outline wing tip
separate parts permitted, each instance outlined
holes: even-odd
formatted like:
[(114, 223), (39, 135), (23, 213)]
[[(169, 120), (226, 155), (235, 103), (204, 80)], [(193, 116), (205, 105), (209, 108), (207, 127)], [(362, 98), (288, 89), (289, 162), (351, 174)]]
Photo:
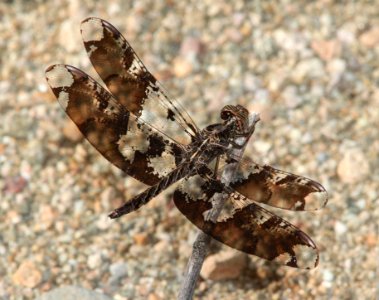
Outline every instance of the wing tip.
[(46, 78), (48, 83), (53, 90), (59, 88), (69, 87), (74, 83), (74, 79), (73, 75), (70, 71), (70, 70), (67, 65), (61, 64), (56, 64), (50, 66), (46, 68), (45, 73)]
[(69, 67), (76, 68), (74, 67), (66, 64), (56, 63), (58, 64), (53, 64), (48, 66), (47, 68), (46, 66), (45, 73), (47, 73), (51, 71), (56, 68), (71, 68)]
[(86, 23), (91, 22), (94, 24), (104, 23), (108, 23), (108, 22), (101, 18), (93, 16), (91, 16), (86, 18), (81, 21), (81, 26)]
[(57, 64), (52, 64), (54, 65), (48, 65), (50, 66), (46, 67), (45, 72), (46, 76), (48, 72), (49, 73)]
[(69, 96), (68, 90), (75, 82), (79, 80), (88, 79), (89, 77), (87, 74), (73, 66), (64, 64), (54, 64), (47, 67), (45, 71), (46, 80), (56, 97), (62, 108), (66, 111), (70, 97)]
[(295, 268), (309, 270), (313, 269), (317, 267), (319, 263), (319, 253), (317, 248), (313, 248), (309, 247), (306, 245), (296, 245), (293, 250), (295, 254), (291, 254), (287, 253), (287, 259), (285, 262), (282, 257), (282, 259), (275, 258), (275, 260), (284, 265), (287, 266)]
[(89, 17), (88, 17), (82, 20), (81, 23), (82, 24), (91, 20), (102, 20), (102, 19), (97, 17), (91, 16)]
[(99, 18), (95, 17), (88, 17), (81, 22), (80, 29), (83, 40), (85, 44), (87, 42), (100, 41), (104, 38), (104, 34), (103, 30), (99, 30), (100, 28), (104, 28), (104, 23), (105, 21)]
[(310, 211), (315, 211), (321, 209), (325, 207), (328, 201), (328, 194), (325, 189), (324, 189), (310, 193), (304, 198), (306, 205), (305, 210)]
[(293, 249), (296, 255), (296, 265), (298, 268), (305, 269), (311, 269), (316, 268), (319, 262), (319, 252), (317, 247), (313, 240), (305, 233), (301, 231), (300, 231), (298, 236), (299, 236), (301, 243), (298, 244), (293, 247)]
[(45, 75), (47, 80), (49, 84), (52, 88), (58, 88), (67, 87), (71, 86), (76, 78), (85, 78), (89, 77), (88, 75), (79, 69), (73, 66), (65, 64), (54, 64), (47, 67), (45, 71)]

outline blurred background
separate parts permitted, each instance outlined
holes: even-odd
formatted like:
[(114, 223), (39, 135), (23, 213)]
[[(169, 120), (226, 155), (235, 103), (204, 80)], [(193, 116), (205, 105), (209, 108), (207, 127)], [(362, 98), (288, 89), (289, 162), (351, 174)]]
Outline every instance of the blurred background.
[[(311, 178), (322, 183), (329, 193), (329, 203), (322, 211), (297, 213), (272, 210), (310, 234), (320, 250), (320, 263), (316, 269), (309, 271), (283, 267), (252, 256), (244, 255), (214, 241), (195, 294), (196, 299), (377, 299), (378, 272), (379, 110), (379, 1), (185, 1), (165, 0), (117, 1), (64, 0), (60, 1), (1, 1), (0, 9), (0, 299), (31, 299), (58, 288), (74, 286), (97, 291), (115, 299), (175, 299), (197, 230), (171, 203), (170, 191), (162, 194), (141, 210), (114, 221), (107, 219), (107, 213), (142, 190), (144, 186), (112, 166), (87, 143), (59, 106), (45, 81), (44, 69), (55, 62), (71, 64), (98, 78), (87, 57), (80, 35), (80, 22), (89, 15), (106, 19), (120, 30), (150, 70), (183, 105), (200, 127), (218, 120), (220, 109), (226, 104), (241, 104), (262, 116), (246, 153), (256, 161)], [(218, 270), (217, 261), (223, 262), (223, 271)], [(216, 275), (223, 273), (223, 281)]]

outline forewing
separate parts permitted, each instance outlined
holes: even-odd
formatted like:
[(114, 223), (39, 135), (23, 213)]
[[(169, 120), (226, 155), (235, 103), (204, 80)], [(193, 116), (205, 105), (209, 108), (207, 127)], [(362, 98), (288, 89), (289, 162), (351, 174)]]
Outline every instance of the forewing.
[[(94, 67), (109, 89), (118, 101), (137, 117), (152, 125), (155, 128), (171, 137), (174, 141), (189, 145), (192, 137), (198, 134), (196, 126), (186, 112), (180, 106), (178, 102), (168, 97), (162, 86), (147, 69), (129, 44), (117, 29), (107, 22), (97, 18), (87, 18), (82, 22), (81, 29), (84, 44), (90, 59)], [(189, 135), (183, 134), (184, 131)]]
[(268, 204), (268, 205), (284, 209), (300, 211), (305, 210), (316, 210), (325, 206), (327, 202), (327, 193), (324, 187), (317, 182), (305, 177), (276, 169), (268, 165), (261, 165), (254, 163), (240, 163), (238, 171), (230, 184), (234, 189), (248, 198), (258, 202)]
[(107, 159), (116, 166), (135, 178), (149, 185), (153, 185), (177, 167), (177, 165), (182, 157), (182, 148), (171, 142), (154, 129), (138, 119), (115, 100), (112, 95), (103, 88), (88, 75), (76, 68), (66, 65), (52, 65), (46, 71), (47, 81), (62, 107), (90, 143)]
[(212, 205), (210, 198), (220, 192), (219, 190), (212, 190), (212, 186), (197, 175), (184, 180), (174, 194), (174, 201), (179, 210), (194, 224), (200, 229), (217, 240), (233, 248), (271, 261), (275, 261), (288, 266), (293, 267), (308, 269), (316, 267), (319, 259), (317, 247), (309, 236), (293, 225), (259, 206), (239, 193), (235, 192), (230, 193), (222, 192), (227, 198), (226, 206), (215, 223), (209, 221), (207, 217)]

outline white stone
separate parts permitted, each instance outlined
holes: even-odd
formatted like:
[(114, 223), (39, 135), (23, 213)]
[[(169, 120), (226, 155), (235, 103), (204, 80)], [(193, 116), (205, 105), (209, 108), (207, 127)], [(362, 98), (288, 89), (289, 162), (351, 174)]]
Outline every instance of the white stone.
[(340, 236), (345, 234), (347, 231), (347, 226), (343, 223), (339, 221), (336, 221), (334, 225), (334, 230), (336, 234)]

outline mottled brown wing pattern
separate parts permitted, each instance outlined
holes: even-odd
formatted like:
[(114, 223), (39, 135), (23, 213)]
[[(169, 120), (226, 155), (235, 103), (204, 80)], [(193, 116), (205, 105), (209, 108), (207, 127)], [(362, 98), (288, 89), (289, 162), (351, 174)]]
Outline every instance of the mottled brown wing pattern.
[[(219, 241), (241, 251), (298, 268), (314, 268), (318, 263), (318, 251), (312, 240), (302, 231), (288, 222), (257, 205), (254, 201), (290, 210), (314, 210), (324, 206), (327, 201), (326, 191), (320, 184), (307, 178), (281, 171), (266, 165), (262, 166), (254, 163), (241, 165), (230, 185), (226, 186), (216, 179), (211, 179), (213, 172), (204, 166), (191, 165), (194, 155), (186, 151), (197, 150), (199, 142), (205, 145), (205, 139), (184, 109), (174, 100), (169, 98), (161, 85), (146, 68), (121, 33), (106, 21), (95, 18), (88, 18), (82, 22), (81, 30), (84, 44), (92, 64), (109, 89), (110, 93), (88, 75), (80, 70), (68, 65), (52, 65), (46, 71), (47, 80), (55, 95), (63, 108), (86, 138), (105, 158), (128, 174), (152, 187), (133, 198), (131, 202), (114, 211), (110, 216), (115, 218), (139, 208), (171, 184), (181, 179), (181, 183), (174, 194), (174, 201), (179, 210), (196, 226)], [(228, 199), (216, 222), (210, 221), (209, 214), (218, 195)], [(195, 168), (198, 173), (194, 176)]]
[(247, 164), (241, 163), (237, 172), (230, 185), (233, 188), (244, 196), (257, 202), (268, 204), (268, 205), (284, 209), (300, 211), (307, 210), (316, 210), (325, 206), (327, 202), (327, 193), (323, 186), (317, 182), (305, 177), (276, 169), (268, 165), (261, 165), (254, 163)]
[[(89, 57), (94, 67), (109, 89), (116, 99), (132, 113), (136, 116), (170, 137), (175, 141), (184, 144), (189, 144), (194, 136), (198, 135), (198, 129), (188, 114), (180, 106), (180, 104), (173, 99), (168, 97), (163, 87), (146, 68), (132, 48), (118, 30), (109, 23), (103, 20), (96, 18), (88, 18), (82, 22), (81, 29), (83, 41)], [(188, 135), (184, 134), (185, 131)]]
[[(319, 257), (317, 248), (311, 238), (298, 228), (276, 215), (257, 205), (251, 200), (236, 192), (228, 192), (219, 188), (221, 183), (217, 185), (212, 184), (203, 179), (199, 175), (195, 175), (184, 180), (174, 194), (174, 202), (178, 209), (197, 227), (217, 240), (233, 248), (271, 261), (275, 261), (288, 266), (293, 267), (308, 269), (316, 267), (318, 263)], [(228, 197), (226, 205), (228, 209), (223, 210), (215, 223), (211, 222), (207, 217), (208, 213), (213, 207), (211, 198), (218, 193), (223, 193)]]
[(112, 95), (103, 88), (88, 75), (74, 67), (66, 65), (54, 65), (47, 68), (46, 73), (47, 81), (62, 107), (90, 143), (108, 160), (131, 176), (144, 183), (150, 185), (155, 184), (176, 168), (184, 152), (181, 147), (172, 142), (153, 128), (139, 120), (114, 99)]

